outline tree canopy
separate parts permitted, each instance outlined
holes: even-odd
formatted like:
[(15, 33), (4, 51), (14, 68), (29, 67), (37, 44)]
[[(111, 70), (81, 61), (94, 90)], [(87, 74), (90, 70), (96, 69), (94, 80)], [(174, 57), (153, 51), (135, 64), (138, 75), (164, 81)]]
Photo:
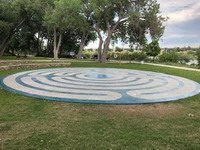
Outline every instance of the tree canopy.
[[(58, 59), (60, 53), (64, 52), (67, 47), (72, 47), (65, 45), (70, 44), (75, 50), (78, 44), (80, 48), (77, 50), (78, 58), (80, 57), (85, 45), (89, 44), (89, 41), (99, 39), (98, 58), (100, 62), (105, 63), (111, 41), (116, 41), (120, 39), (125, 42), (131, 45), (136, 45), (145, 46), (147, 42), (146, 35), (149, 34), (153, 40), (159, 40), (164, 31), (163, 23), (167, 20), (160, 15), (160, 6), (156, 0), (98, 0), (18, 0), (11, 0), (13, 1), (0, 0), (0, 56), (2, 56), (6, 48), (14, 50), (18, 49), (26, 51), (33, 51), (38, 54), (43, 53), (48, 54), (53, 54), (54, 58)], [(17, 47), (16, 42), (19, 42)], [(46, 48), (44, 49), (45, 44), (46, 42)]]

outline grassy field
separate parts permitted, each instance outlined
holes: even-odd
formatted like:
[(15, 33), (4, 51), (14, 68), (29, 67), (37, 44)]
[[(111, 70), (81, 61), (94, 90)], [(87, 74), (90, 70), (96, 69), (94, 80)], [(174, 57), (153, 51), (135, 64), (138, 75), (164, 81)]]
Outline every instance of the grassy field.
[[(185, 149), (200, 150), (200, 94), (196, 96), (179, 101), (158, 104), (138, 105), (125, 106), (103, 105), (67, 103), (47, 101), (22, 96), (8, 92), (0, 88), (0, 149), (4, 150), (14, 150), (18, 149), (27, 150), (43, 150), (45, 149), (52, 150), (56, 149), (61, 150), (75, 149), (80, 150), (111, 150), (157, 149), (159, 150), (164, 149), (184, 150)], [(125, 68), (161, 72), (188, 78), (200, 83), (200, 72), (187, 71), (161, 67), (136, 64), (108, 64), (104, 65), (95, 63), (73, 62), (71, 67), (96, 67), (119, 68)], [(13, 70), (0, 72), (0, 77), (10, 74), (26, 70), (23, 69), (19, 70)]]

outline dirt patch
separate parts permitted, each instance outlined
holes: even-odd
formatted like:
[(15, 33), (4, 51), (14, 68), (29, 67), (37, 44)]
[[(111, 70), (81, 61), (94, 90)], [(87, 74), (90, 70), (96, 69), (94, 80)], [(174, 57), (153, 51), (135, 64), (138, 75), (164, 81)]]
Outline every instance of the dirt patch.
[(116, 119), (120, 116), (133, 117), (140, 117), (144, 118), (145, 117), (149, 119), (159, 119), (171, 117), (172, 118), (179, 116), (184, 108), (181, 104), (166, 104), (168, 103), (161, 104), (141, 105), (94, 105), (90, 107), (88, 104), (85, 108), (84, 104), (80, 107), (76, 107), (76, 104), (71, 104), (65, 103), (67, 104), (61, 104), (57, 105), (53, 108), (53, 112), (55, 112), (58, 116), (63, 117), (69, 113), (74, 114), (96, 114), (96, 116), (101, 115), (107, 115), (111, 117), (111, 119)]
[[(160, 119), (160, 118), (177, 116), (177, 114), (179, 114), (182, 109), (183, 111), (183, 106), (179, 104), (152, 104), (150, 105), (111, 105), (105, 106), (107, 105), (100, 105), (96, 107), (92, 108), (88, 108), (89, 110), (87, 111), (93, 111), (97, 113), (103, 112), (117, 117), (120, 114), (124, 115), (137, 116), (142, 116), (150, 118), (155, 118)], [(87, 108), (81, 108), (85, 111), (86, 111)]]
[(35, 120), (31, 122), (15, 122), (7, 124), (8, 125), (4, 124), (4, 126), (9, 126), (10, 129), (6, 131), (1, 132), (0, 137), (0, 143), (5, 143), (10, 141), (19, 140), (19, 141), (27, 138), (35, 134), (41, 133), (45, 133), (56, 130), (60, 130), (62, 129), (58, 127), (60, 127), (62, 122), (58, 122), (55, 120), (44, 120), (46, 121), (40, 120)]

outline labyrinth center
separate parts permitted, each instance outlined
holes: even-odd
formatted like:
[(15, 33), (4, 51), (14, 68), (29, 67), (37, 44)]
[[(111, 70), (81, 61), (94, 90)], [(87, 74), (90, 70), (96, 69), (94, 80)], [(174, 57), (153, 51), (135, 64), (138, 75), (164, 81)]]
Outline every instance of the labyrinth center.
[(0, 83), (1, 87), (12, 92), (27, 96), (50, 100), (72, 102), (88, 103), (109, 104), (140, 104), (161, 102), (177, 100), (192, 96), (200, 93), (200, 84), (191, 80), (175, 76), (159, 73), (144, 71), (125, 69), (97, 68), (60, 68), (58, 69), (44, 69), (22, 72), (10, 75), (1, 79)]

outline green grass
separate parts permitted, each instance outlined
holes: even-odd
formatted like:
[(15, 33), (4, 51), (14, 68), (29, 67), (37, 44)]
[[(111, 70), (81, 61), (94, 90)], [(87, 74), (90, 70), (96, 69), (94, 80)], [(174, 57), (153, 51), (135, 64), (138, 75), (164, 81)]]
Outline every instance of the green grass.
[[(73, 149), (78, 150), (82, 149), (93, 150), (108, 150), (112, 149), (116, 150), (133, 149), (171, 149), (178, 150), (191, 149), (196, 150), (200, 149), (200, 94), (180, 101), (158, 104), (154, 104), (130, 106), (99, 105), (89, 104), (64, 103), (60, 102), (45, 101), (33, 98), (22, 96), (0, 89), (0, 149), (11, 150), (21, 149), (42, 150), (47, 149), (52, 150), (57, 149), (62, 150)], [(104, 65), (95, 63), (73, 62), (71, 67), (99, 67), (133, 69), (161, 72), (188, 78), (196, 81), (200, 83), (200, 72), (196, 72), (183, 70), (178, 70), (170, 68), (136, 64), (108, 64)], [(24, 69), (0, 72), (0, 77), (21, 71), (26, 71)], [(189, 114), (193, 114), (192, 118)]]

